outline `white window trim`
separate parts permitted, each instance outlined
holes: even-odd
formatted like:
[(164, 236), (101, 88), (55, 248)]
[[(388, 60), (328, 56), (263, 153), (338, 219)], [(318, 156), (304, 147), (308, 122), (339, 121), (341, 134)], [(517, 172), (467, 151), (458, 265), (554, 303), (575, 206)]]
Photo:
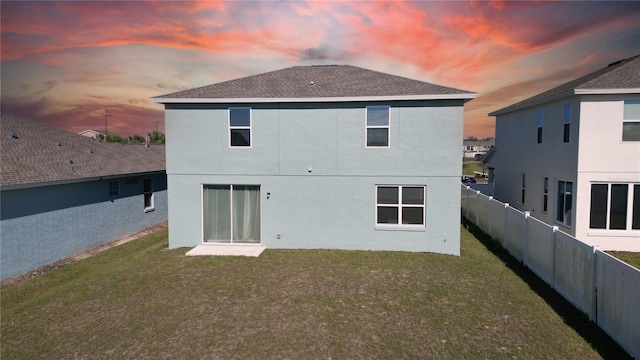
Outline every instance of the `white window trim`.
[[(640, 229), (632, 229), (633, 211), (633, 204), (635, 185), (640, 185), (640, 183), (628, 182), (591, 182), (590, 184), (589, 193), (591, 193), (591, 186), (596, 184), (607, 185), (607, 202), (606, 213), (605, 228), (591, 228), (588, 223), (588, 235), (601, 234), (622, 234), (627, 233), (636, 235), (640, 233)], [(628, 185), (627, 198), (627, 229), (610, 229), (611, 203), (611, 199), (612, 185)], [(589, 214), (591, 214), (591, 207), (589, 207)], [(589, 204), (591, 204), (591, 199), (589, 199)]]
[[(564, 104), (563, 113), (564, 118), (563, 121), (563, 125), (562, 129), (563, 135), (563, 143), (571, 143), (571, 116), (572, 110), (571, 103), (566, 103)], [(568, 138), (567, 142), (564, 139), (565, 129), (566, 125), (569, 125)]]
[[(375, 187), (375, 205), (374, 209), (375, 213), (375, 227), (381, 229), (424, 229), (426, 228), (426, 204), (427, 202), (426, 185), (411, 185), (407, 184), (403, 185), (393, 184), (377, 184)], [(423, 188), (423, 199), (424, 201), (422, 205), (412, 204), (402, 204), (402, 187), (419, 187)], [(378, 204), (378, 187), (398, 187), (398, 204)], [(378, 206), (389, 207), (398, 207), (398, 224), (394, 224), (378, 223)], [(422, 224), (402, 224), (402, 209), (406, 207), (423, 208)]]
[[(228, 147), (235, 149), (251, 149), (253, 145), (253, 133), (252, 128), (253, 122), (252, 115), (253, 117), (253, 112), (251, 107), (229, 107), (228, 110), (228, 119), (227, 123), (228, 127)], [(239, 130), (244, 129), (244, 130), (248, 129), (250, 133), (250, 140), (249, 146), (233, 146), (231, 143), (231, 129), (237, 129)], [(231, 109), (249, 109), (249, 126), (231, 126)]]
[[(365, 137), (364, 135), (365, 148), (370, 149), (386, 149), (391, 147), (391, 107), (387, 105), (372, 105), (365, 107)], [(370, 107), (387, 107), (389, 116), (388, 119), (388, 125), (384, 126), (369, 126), (367, 122), (368, 116), (368, 112)], [(388, 129), (387, 134), (387, 146), (368, 146), (368, 129), (372, 129), (377, 128), (384, 128)]]
[[(144, 211), (145, 213), (149, 212), (154, 211), (155, 207), (154, 206), (154, 201), (155, 195), (153, 187), (153, 182), (152, 178), (147, 178), (143, 179), (143, 201), (145, 201), (146, 194), (149, 193), (151, 194), (150, 202), (150, 206), (146, 207), (144, 207)], [(144, 185), (145, 180), (149, 180), (151, 189), (149, 192), (145, 192)]]
[[(640, 100), (636, 99), (629, 99), (623, 101), (623, 116), (621, 126), (622, 124), (622, 129), (624, 128), (624, 124), (627, 123), (640, 123), (640, 118), (636, 119), (625, 119), (624, 112), (625, 105), (629, 102), (631, 102), (635, 103), (640, 102)], [(639, 140), (624, 140), (624, 130), (622, 130), (621, 135), (621, 141), (624, 143), (633, 143), (637, 144)]]
[(536, 143), (541, 144), (544, 142), (544, 109), (539, 109), (537, 114), (537, 118), (536, 139)]
[[(549, 200), (548, 202), (549, 196), (549, 180), (548, 176), (543, 178), (542, 201), (541, 208), (542, 208), (541, 212), (547, 214), (545, 213), (548, 213)], [(545, 198), (546, 200), (546, 204), (547, 208), (545, 210)], [(545, 182), (546, 184), (546, 189), (545, 186)]]
[[(230, 203), (233, 203), (233, 186), (257, 186), (260, 190), (260, 196), (262, 196), (262, 185), (254, 184), (231, 184), (209, 183), (200, 183), (200, 220), (201, 220), (200, 227), (201, 232), (200, 237), (200, 243), (209, 246), (262, 246), (262, 227), (260, 231), (260, 238), (258, 243), (253, 243), (233, 242), (233, 210), (230, 215), (231, 229), (231, 238), (229, 243), (219, 242), (207, 242), (204, 238), (204, 224), (205, 220), (204, 215), (204, 187), (210, 185), (230, 186)], [(262, 199), (261, 201), (260, 215), (262, 218)]]
[[(571, 224), (567, 224), (567, 220), (566, 217), (563, 217), (563, 220), (558, 220), (558, 205), (559, 185), (560, 181), (565, 183), (564, 202), (566, 205), (566, 183), (572, 183), (572, 189), (571, 196), (572, 194), (571, 212), (572, 216), (575, 210), (574, 203), (576, 190), (575, 192), (575, 183), (572, 181), (564, 180), (560, 179), (556, 179), (555, 186), (556, 184), (556, 192), (554, 198), (554, 212), (553, 219), (554, 223), (566, 228), (572, 228), (574, 223), (575, 223), (575, 219), (571, 216), (572, 222)], [(563, 211), (564, 214), (564, 208)]]

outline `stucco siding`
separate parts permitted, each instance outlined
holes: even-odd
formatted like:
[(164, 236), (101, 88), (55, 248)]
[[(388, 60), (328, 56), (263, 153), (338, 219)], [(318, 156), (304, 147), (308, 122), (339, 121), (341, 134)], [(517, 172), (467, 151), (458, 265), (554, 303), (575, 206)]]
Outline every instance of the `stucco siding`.
[[(136, 178), (137, 182), (133, 184), (125, 184), (124, 178), (2, 191), (0, 232), (2, 237), (0, 244), (1, 279), (5, 279), (53, 262), (167, 220), (167, 189), (166, 178), (163, 174)], [(154, 211), (144, 212), (143, 181), (144, 177), (152, 177), (154, 192), (153, 197)], [(119, 195), (109, 195), (109, 181), (119, 181)]]
[[(575, 228), (575, 223), (570, 227), (555, 222), (557, 191), (558, 181), (569, 181), (576, 185), (576, 173), (578, 157), (579, 110), (580, 104), (577, 98), (571, 98), (498, 116), (496, 122), (496, 152), (489, 165), (495, 169), (495, 186), (494, 197), (522, 211), (530, 211), (533, 216), (550, 224), (559, 225), (563, 231), (572, 234)], [(565, 143), (563, 137), (565, 103), (571, 105), (571, 114), (570, 141)], [(543, 199), (544, 177), (549, 180), (547, 210), (543, 210)], [(543, 112), (542, 143), (537, 141), (539, 111)], [(523, 173), (525, 178), (525, 201), (522, 203), (522, 181)], [(575, 208), (571, 218), (575, 219)]]
[[(459, 176), (445, 177), (400, 177), (324, 176), (309, 175), (293, 176), (233, 176), (211, 175), (203, 176), (169, 175), (171, 209), (169, 213), (170, 247), (192, 247), (202, 243), (202, 184), (229, 184), (260, 185), (261, 201), (261, 243), (268, 248), (316, 248), (339, 249), (425, 251), (459, 255), (459, 223), (460, 219)], [(375, 185), (426, 185), (426, 223), (424, 228), (411, 230), (395, 227), (386, 228), (375, 225)]]
[[(262, 245), (274, 248), (326, 248), (431, 251), (459, 255), (459, 185), (462, 162), (459, 152), (462, 142), (463, 100), (458, 100), (431, 101), (294, 104), (244, 104), (233, 107), (251, 107), (251, 148), (229, 148), (228, 106), (215, 104), (166, 104), (167, 148), (167, 169), (169, 188), (169, 229), (170, 247), (192, 247), (202, 243), (202, 184), (261, 185)], [(420, 231), (375, 229), (375, 184), (427, 185), (426, 226)], [(366, 148), (366, 107), (370, 105), (390, 105), (389, 148)]]
[(640, 183), (640, 142), (622, 141), (622, 131), (624, 100), (629, 99), (640, 99), (639, 95), (601, 95), (599, 96), (584, 96), (581, 109), (580, 150), (580, 156), (578, 164), (577, 213), (578, 211), (576, 237), (589, 244), (597, 246), (604, 250), (615, 250), (640, 251), (640, 235), (637, 230), (633, 231), (590, 229), (589, 221), (590, 217), (591, 191), (591, 185), (595, 183)]

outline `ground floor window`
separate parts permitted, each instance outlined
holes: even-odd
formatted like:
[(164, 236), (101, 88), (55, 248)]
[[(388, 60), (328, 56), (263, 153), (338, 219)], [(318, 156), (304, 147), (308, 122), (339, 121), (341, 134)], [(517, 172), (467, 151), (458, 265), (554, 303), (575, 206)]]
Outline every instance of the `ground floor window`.
[(619, 230), (640, 230), (640, 184), (600, 183), (593, 183), (591, 187), (590, 216), (589, 228), (594, 229)]
[(572, 220), (571, 216), (572, 208), (573, 186), (573, 182), (563, 181), (558, 181), (557, 203), (556, 214), (556, 220), (561, 223), (568, 226), (572, 226)]
[(219, 243), (260, 243), (260, 186), (254, 185), (203, 185), (203, 241)]
[(378, 185), (376, 188), (376, 225), (383, 225), (412, 226), (425, 226), (425, 212), (426, 186), (420, 186)]
[(152, 179), (150, 178), (143, 179), (144, 204), (144, 209), (145, 211), (149, 211), (153, 210), (154, 206)]

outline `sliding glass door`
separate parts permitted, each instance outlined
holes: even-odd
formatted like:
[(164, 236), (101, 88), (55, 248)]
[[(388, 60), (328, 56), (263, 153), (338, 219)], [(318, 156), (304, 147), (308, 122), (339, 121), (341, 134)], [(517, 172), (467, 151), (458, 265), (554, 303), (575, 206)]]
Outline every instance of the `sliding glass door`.
[(221, 243), (260, 243), (260, 186), (250, 185), (203, 185), (203, 232), (204, 242)]

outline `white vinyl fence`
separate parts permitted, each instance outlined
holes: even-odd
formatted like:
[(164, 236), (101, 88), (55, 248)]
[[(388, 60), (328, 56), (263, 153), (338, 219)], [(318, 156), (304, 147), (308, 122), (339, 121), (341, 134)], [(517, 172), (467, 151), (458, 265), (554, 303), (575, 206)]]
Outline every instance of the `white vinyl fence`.
[(528, 212), (522, 212), (481, 193), (463, 184), (461, 188), (461, 204), (463, 216), (501, 244), (511, 254), (584, 313), (635, 358), (640, 359), (640, 271), (629, 265), (561, 231), (555, 226), (550, 226), (530, 216)]

